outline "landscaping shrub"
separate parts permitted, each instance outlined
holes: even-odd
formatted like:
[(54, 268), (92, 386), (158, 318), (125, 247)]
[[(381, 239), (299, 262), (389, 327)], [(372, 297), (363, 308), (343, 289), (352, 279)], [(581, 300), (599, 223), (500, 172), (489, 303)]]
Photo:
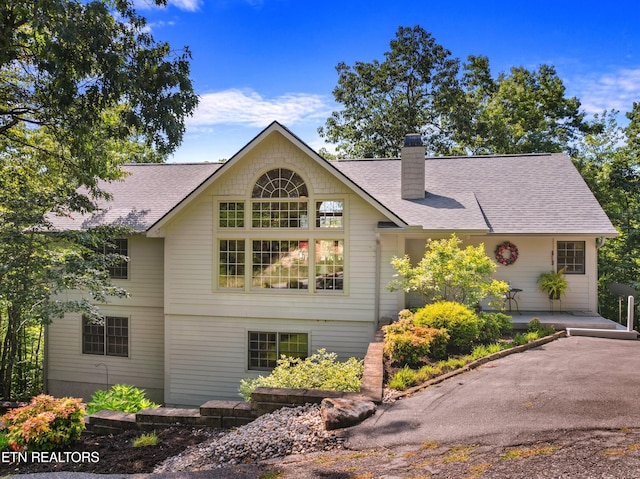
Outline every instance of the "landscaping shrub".
[(158, 437), (155, 431), (140, 435), (132, 440), (132, 446), (136, 448), (142, 447), (153, 446), (157, 445)]
[(533, 332), (538, 333), (538, 336), (541, 337), (547, 336), (556, 333), (555, 328), (552, 326), (543, 327), (539, 318), (532, 318), (528, 324), (528, 332)]
[(6, 434), (0, 432), (0, 452), (7, 451), (9, 450), (9, 440)]
[(419, 383), (420, 381), (418, 374), (407, 366), (404, 367), (404, 368), (396, 372), (391, 380), (388, 384), (389, 388), (401, 391), (405, 390)]
[(533, 318), (528, 322), (527, 327), (528, 332), (536, 332), (541, 330), (542, 326), (541, 322), (539, 318)]
[(81, 399), (67, 397), (58, 399), (44, 394), (34, 397), (28, 405), (11, 410), (0, 418), (6, 430), (6, 435), (10, 448), (15, 451), (49, 451), (65, 447), (79, 438), (84, 426), (84, 410)]
[(385, 334), (384, 351), (385, 355), (391, 360), (400, 364), (415, 365), (422, 362), (423, 358), (428, 357), (438, 359), (446, 356), (446, 351), (449, 338), (448, 332), (444, 329), (440, 329), (418, 326), (416, 326), (411, 318), (405, 318), (382, 328)]
[(87, 413), (92, 414), (101, 410), (110, 410), (131, 413), (136, 413), (143, 409), (160, 407), (159, 405), (152, 402), (146, 398), (144, 390), (136, 388), (134, 386), (123, 384), (113, 385), (109, 391), (99, 390), (94, 393), (91, 400), (87, 405)]
[(300, 389), (317, 389), (359, 392), (364, 367), (363, 361), (355, 358), (350, 358), (346, 361), (342, 362), (337, 361), (337, 353), (329, 353), (324, 349), (319, 349), (317, 353), (305, 359), (287, 357), (283, 355), (269, 376), (260, 376), (254, 379), (250, 378), (241, 380), (239, 391), (246, 401), (250, 401), (251, 395), (256, 387), (266, 387)]
[(479, 339), (481, 322), (480, 319), (471, 308), (459, 303), (447, 301), (442, 301), (436, 303), (430, 304), (420, 309), (415, 313), (413, 322), (417, 326), (421, 326), (433, 328), (445, 328), (450, 336), (448, 347), (449, 352), (462, 352), (470, 350), (472, 343)]
[(480, 326), (479, 341), (483, 343), (489, 343), (497, 341), (503, 336), (512, 332), (512, 327), (511, 316), (501, 313), (493, 313), (481, 312), (479, 316), (480, 318)]

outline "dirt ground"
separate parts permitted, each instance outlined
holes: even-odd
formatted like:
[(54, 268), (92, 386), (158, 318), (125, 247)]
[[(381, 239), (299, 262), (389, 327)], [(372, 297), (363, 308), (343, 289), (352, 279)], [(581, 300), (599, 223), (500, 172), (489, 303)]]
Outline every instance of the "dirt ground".
[[(427, 442), (419, 445), (360, 451), (342, 450), (291, 456), (214, 471), (210, 477), (240, 478), (345, 479), (402, 478), (510, 479), (525, 478), (637, 478), (640, 467), (640, 430), (617, 430), (558, 431), (534, 438), (523, 444), (504, 446), (478, 445), (471, 442), (464, 444), (442, 444)], [(98, 453), (99, 461), (14, 464), (0, 463), (0, 477), (10, 474), (35, 472), (76, 471), (99, 473), (148, 473), (166, 458), (177, 454), (189, 446), (204, 441), (208, 436), (199, 430), (186, 428), (171, 428), (158, 433), (158, 445), (134, 448), (130, 441), (141, 433), (130, 431), (114, 436), (97, 436), (87, 433), (72, 447), (64, 451)]]
[(71, 454), (61, 457), (51, 456), (45, 460), (41, 460), (24, 462), (20, 460), (10, 464), (8, 455), (0, 456), (0, 477), (10, 474), (66, 471), (100, 473), (145, 473), (152, 472), (155, 465), (161, 463), (167, 458), (178, 454), (188, 447), (200, 443), (209, 437), (204, 430), (179, 427), (174, 427), (157, 432), (158, 439), (157, 446), (133, 447), (132, 440), (142, 434), (140, 431), (126, 431), (117, 435), (111, 435), (99, 436), (85, 431), (79, 440), (70, 447), (64, 448), (63, 452)]

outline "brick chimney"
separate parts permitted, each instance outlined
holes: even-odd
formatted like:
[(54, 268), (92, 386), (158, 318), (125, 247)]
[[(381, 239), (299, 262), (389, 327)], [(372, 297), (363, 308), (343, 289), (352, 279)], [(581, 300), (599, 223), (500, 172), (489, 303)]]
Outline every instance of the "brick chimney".
[(401, 151), (401, 195), (403, 199), (423, 199), (425, 196), (425, 151), (420, 134), (409, 134), (405, 136), (404, 145)]

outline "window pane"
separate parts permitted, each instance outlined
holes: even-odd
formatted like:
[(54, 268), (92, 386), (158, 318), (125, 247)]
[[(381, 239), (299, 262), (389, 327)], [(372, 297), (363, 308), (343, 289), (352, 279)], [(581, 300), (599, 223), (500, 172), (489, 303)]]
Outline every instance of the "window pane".
[(244, 227), (244, 202), (222, 202), (219, 206), (219, 226), (223, 228), (227, 227), (232, 228), (239, 228)]
[(344, 205), (342, 201), (323, 201), (319, 202), (316, 202), (316, 227), (321, 228), (343, 228), (343, 211)]
[(106, 317), (105, 319), (107, 327), (107, 355), (127, 357), (128, 355), (128, 318), (124, 317)]
[(305, 359), (308, 355), (308, 334), (304, 333), (287, 333), (265, 332), (249, 332), (248, 336), (249, 340), (249, 369), (267, 370), (272, 369), (277, 366), (277, 360), (283, 355)]
[(560, 241), (557, 244), (557, 257), (558, 269), (565, 268), (565, 274), (585, 274), (585, 241), (568, 242)]
[(279, 352), (280, 356), (283, 355), (305, 359), (308, 354), (308, 335), (305, 333), (281, 333), (279, 345), (280, 347)]
[(89, 319), (90, 318), (82, 317), (83, 325), (82, 350), (83, 354), (93, 354), (104, 355), (104, 319), (100, 322), (94, 322)]
[[(111, 278), (116, 279), (128, 279), (128, 263), (127, 259), (116, 259), (116, 263), (109, 267), (109, 273)], [(124, 257), (128, 256), (128, 239), (116, 239), (111, 241), (112, 245), (105, 248), (105, 254), (112, 255), (116, 254)]]
[(263, 332), (249, 332), (249, 369), (270, 369), (276, 366), (278, 357), (277, 348), (277, 333)]
[(245, 240), (221, 240), (219, 243), (220, 247), (219, 252), (219, 288), (244, 288), (245, 280)]
[(308, 228), (308, 207), (306, 201), (272, 201), (270, 202), (256, 202), (252, 203), (252, 227), (257, 228)]
[(316, 274), (315, 278), (317, 290), (343, 290), (344, 264), (344, 244), (343, 240), (320, 240), (316, 242)]
[(259, 178), (254, 186), (252, 194), (252, 198), (293, 198), (308, 197), (307, 187), (301, 177), (296, 173), (290, 170), (281, 168), (277, 168), (269, 171)]
[(308, 267), (308, 241), (252, 241), (252, 248), (253, 267), (252, 276), (252, 288), (297, 289), (308, 289), (309, 272)]

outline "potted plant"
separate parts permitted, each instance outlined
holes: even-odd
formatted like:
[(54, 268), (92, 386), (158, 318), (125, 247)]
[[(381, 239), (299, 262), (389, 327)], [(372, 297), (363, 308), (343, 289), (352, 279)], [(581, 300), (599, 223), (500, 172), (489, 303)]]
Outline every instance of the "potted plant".
[(537, 282), (540, 290), (547, 293), (550, 299), (560, 299), (564, 294), (568, 287), (568, 283), (564, 274), (565, 269), (564, 267), (557, 271), (557, 272), (553, 270), (548, 272), (541, 273)]

